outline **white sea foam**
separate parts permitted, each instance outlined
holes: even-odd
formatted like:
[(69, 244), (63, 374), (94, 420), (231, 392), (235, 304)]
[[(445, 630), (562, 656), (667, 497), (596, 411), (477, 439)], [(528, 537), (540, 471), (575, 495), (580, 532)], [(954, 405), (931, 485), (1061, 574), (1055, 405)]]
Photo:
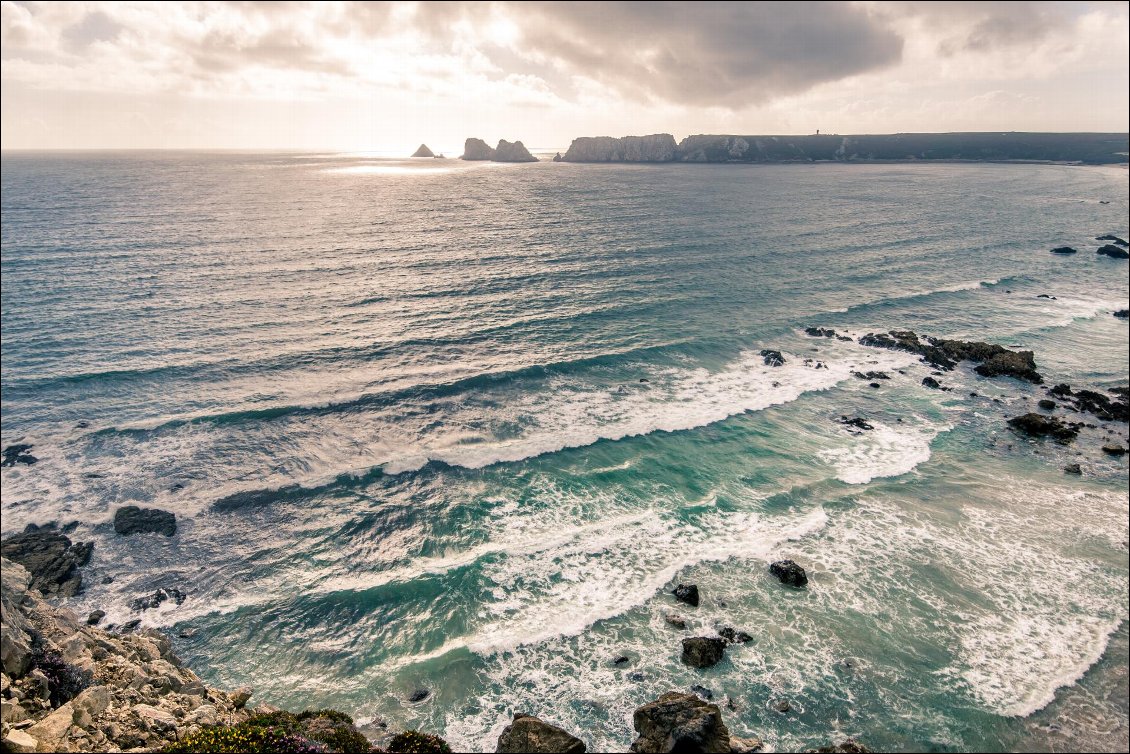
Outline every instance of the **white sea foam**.
[(913, 423), (900, 424), (897, 428), (872, 420), (873, 430), (857, 433), (848, 446), (825, 450), (820, 453), (822, 458), (836, 467), (838, 479), (849, 484), (865, 484), (876, 478), (895, 477), (907, 473), (931, 458), (930, 444), (941, 432), (951, 430), (950, 426), (939, 427), (916, 416)]

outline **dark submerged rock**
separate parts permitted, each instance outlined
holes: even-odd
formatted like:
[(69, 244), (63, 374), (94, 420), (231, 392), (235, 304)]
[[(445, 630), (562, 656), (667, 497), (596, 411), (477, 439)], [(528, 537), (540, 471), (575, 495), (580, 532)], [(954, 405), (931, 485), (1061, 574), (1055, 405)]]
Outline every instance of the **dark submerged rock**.
[(674, 595), (677, 600), (693, 606), (698, 606), (700, 601), (699, 591), (697, 585), (693, 584), (679, 584), (673, 592)]
[(1081, 475), (1082, 471), (1079, 463), (1074, 463), (1068, 465), (1064, 467), (1064, 473), (1068, 474)]
[(1050, 253), (1065, 255), (1074, 254), (1078, 253), (1076, 249), (1068, 246), (1064, 246), (1062, 247), (1057, 247), (1052, 249)]
[(777, 367), (782, 366), (786, 361), (780, 351), (769, 349), (763, 349), (760, 353), (765, 364), (770, 366)]
[(880, 371), (873, 371), (865, 372), (853, 371), (852, 375), (858, 379), (865, 380), (887, 380), (891, 379), (887, 373)]
[(836, 421), (846, 426), (857, 428), (861, 430), (868, 431), (872, 430), (875, 428), (861, 417), (855, 417), (853, 418), (843, 415), (838, 419)]
[(138, 611), (157, 608), (166, 601), (171, 600), (178, 606), (184, 603), (188, 595), (176, 588), (165, 589), (161, 588), (149, 595), (134, 599), (131, 603), (131, 610)]
[(1097, 254), (1115, 259), (1130, 259), (1130, 253), (1124, 248), (1111, 244), (1108, 244), (1101, 247), (1097, 250)]
[(1113, 316), (1117, 318), (1125, 319), (1130, 318), (1130, 310), (1124, 309), (1113, 312)]
[(713, 696), (713, 691), (710, 689), (700, 685), (696, 684), (690, 687), (690, 691), (696, 695), (706, 700), (712, 700)]
[(1063, 444), (1068, 444), (1076, 438), (1079, 432), (1078, 426), (1066, 424), (1059, 419), (1034, 413), (1029, 413), (1008, 420), (1008, 424), (1023, 433), (1035, 437), (1051, 437)]
[(1095, 238), (1095, 240), (1104, 241), (1111, 241), (1115, 244), (1125, 247), (1130, 246), (1126, 240), (1112, 234), (1106, 234)]
[(928, 376), (923, 378), (921, 384), (927, 387), (934, 389), (942, 389), (942, 385), (934, 377)]
[(726, 643), (723, 639), (714, 637), (690, 637), (682, 640), (682, 661), (689, 666), (699, 668), (705, 668), (713, 666), (722, 660), (724, 656)]
[(836, 330), (819, 327), (807, 327), (804, 332), (811, 337), (821, 337), (830, 338), (837, 337)]
[(522, 714), (515, 714), (512, 723), (503, 730), (497, 742), (496, 752), (503, 754), (585, 754), (587, 748), (584, 742), (560, 728), (535, 717)]
[(694, 695), (677, 692), (667, 692), (654, 701), (637, 708), (633, 716), (633, 725), (638, 736), (629, 749), (638, 754), (664, 754), (669, 752), (723, 754), (730, 754), (731, 738), (718, 706), (704, 701)]
[(1049, 399), (1041, 399), (1037, 404), (1039, 408), (1047, 410), (1054, 410), (1057, 406), (1056, 402)]
[(416, 703), (424, 700), (430, 695), (430, 691), (428, 689), (420, 688), (412, 692), (408, 698), (409, 702)]
[(127, 536), (137, 533), (157, 533), (172, 537), (177, 531), (176, 519), (173, 513), (157, 509), (143, 509), (133, 505), (120, 508), (116, 511), (114, 518), (114, 528), (116, 533)]
[(738, 631), (729, 626), (722, 626), (718, 632), (721, 637), (731, 644), (739, 643), (743, 644), (752, 641), (753, 637), (749, 634), (743, 631)]
[(30, 586), (46, 595), (64, 597), (74, 596), (81, 590), (82, 578), (79, 568), (88, 562), (93, 548), (93, 543), (72, 543), (68, 537), (54, 530), (54, 526), (32, 527), (1, 542), (0, 553), (6, 558), (23, 566), (31, 575)]
[(808, 582), (807, 576), (803, 568), (791, 560), (781, 560), (771, 564), (769, 570), (771, 574), (775, 576), (784, 584), (797, 588), (804, 587)]
[(1036, 369), (1033, 353), (1029, 351), (1015, 352), (998, 345), (981, 342), (944, 339), (927, 337), (924, 341), (913, 331), (891, 331), (887, 333), (870, 333), (860, 338), (859, 343), (865, 346), (912, 352), (919, 355), (924, 362), (938, 369), (952, 370), (958, 362), (967, 360), (980, 363), (975, 372), (987, 377), (1009, 376), (1039, 384), (1044, 382)]
[(33, 465), (39, 460), (29, 452), (33, 445), (20, 443), (7, 446), (2, 452), (2, 460), (0, 460), (0, 467), (13, 467), (17, 464)]

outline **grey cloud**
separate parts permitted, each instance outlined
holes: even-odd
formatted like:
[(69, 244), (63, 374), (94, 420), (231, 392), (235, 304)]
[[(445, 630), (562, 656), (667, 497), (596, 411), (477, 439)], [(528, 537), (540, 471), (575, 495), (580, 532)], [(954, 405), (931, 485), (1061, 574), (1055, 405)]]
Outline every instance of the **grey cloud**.
[(73, 49), (80, 50), (97, 41), (111, 41), (116, 38), (123, 27), (99, 10), (86, 15), (81, 21), (63, 30), (61, 35)]
[[(696, 2), (540, 2), (508, 4), (508, 11), (523, 30), (522, 52), (553, 59), (571, 71), (600, 81), (636, 100), (654, 97), (682, 104), (740, 106), (800, 92), (819, 84), (894, 64), (901, 59), (902, 39), (864, 9), (843, 3), (821, 2), (704, 3)], [(440, 34), (460, 17), (482, 18), (491, 11), (488, 3), (422, 5), (418, 18), (421, 28)]]
[[(1056, 2), (1029, 2), (1011, 0), (1002, 2), (893, 2), (881, 4), (879, 13), (889, 18), (908, 17), (921, 19), (939, 38), (937, 49), (940, 54), (949, 57), (965, 52), (987, 52), (995, 49), (1037, 43), (1059, 28), (1069, 23), (1072, 6)], [(1087, 7), (1076, 5), (1074, 11)]]

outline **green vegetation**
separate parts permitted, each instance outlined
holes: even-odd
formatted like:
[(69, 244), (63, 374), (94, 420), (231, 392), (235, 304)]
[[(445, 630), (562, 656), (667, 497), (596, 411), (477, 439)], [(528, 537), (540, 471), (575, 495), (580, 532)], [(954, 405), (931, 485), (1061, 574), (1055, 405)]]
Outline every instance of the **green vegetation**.
[(450, 754), (451, 748), (443, 739), (431, 734), (421, 733), (412, 729), (398, 734), (392, 738), (387, 749), (388, 754)]

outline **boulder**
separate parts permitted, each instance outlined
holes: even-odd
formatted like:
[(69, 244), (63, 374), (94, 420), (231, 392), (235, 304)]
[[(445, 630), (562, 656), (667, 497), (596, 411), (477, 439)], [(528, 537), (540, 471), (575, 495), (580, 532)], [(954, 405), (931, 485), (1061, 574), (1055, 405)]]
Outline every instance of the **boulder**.
[(806, 335), (813, 337), (820, 337), (831, 338), (836, 337), (836, 331), (832, 329), (817, 327), (807, 327), (805, 330)]
[(464, 152), (460, 159), (471, 161), (488, 161), (494, 158), (494, 150), (482, 140), (477, 138), (468, 138), (465, 142)]
[(233, 706), (237, 709), (241, 709), (247, 704), (253, 693), (252, 687), (248, 686), (242, 686), (231, 693), (231, 699)]
[(730, 754), (753, 754), (762, 750), (764, 745), (761, 740), (754, 738), (742, 738), (735, 736), (730, 736)]
[(1076, 249), (1068, 246), (1064, 246), (1060, 247), (1052, 248), (1051, 253), (1056, 254), (1066, 255), (1078, 253)]
[(764, 363), (769, 366), (778, 367), (782, 366), (786, 361), (780, 351), (769, 349), (764, 349), (759, 353), (763, 358)]
[(682, 661), (689, 666), (699, 668), (705, 668), (713, 666), (722, 660), (724, 656), (726, 643), (723, 639), (714, 637), (690, 637), (682, 640)]
[(991, 377), (1007, 376), (1037, 384), (1042, 384), (1043, 380), (1041, 375), (1036, 371), (1033, 351), (1024, 351), (1016, 352), (1006, 351), (994, 355), (988, 358), (982, 363), (975, 367), (974, 371), (982, 376)]
[(412, 155), (413, 158), (434, 158), (435, 154), (428, 148), (426, 144), (421, 144), (418, 148)]
[(15, 754), (29, 754), (37, 751), (38, 745), (38, 741), (26, 732), (22, 730), (11, 730), (3, 740), (3, 750), (6, 752), (12, 752)]
[(79, 568), (90, 560), (93, 545), (88, 543), (73, 544), (69, 538), (50, 527), (38, 527), (30, 526), (24, 532), (14, 535), (0, 543), (0, 553), (6, 558), (25, 567), (30, 575), (30, 586), (46, 595), (65, 597), (73, 596), (80, 591), (82, 579)]
[(1126, 447), (1113, 443), (1102, 445), (1102, 451), (1107, 454), (1118, 457), (1124, 455), (1128, 452)]
[(928, 376), (922, 379), (921, 384), (927, 387), (934, 389), (942, 389), (942, 385), (934, 377)]
[(664, 754), (669, 752), (715, 754), (729, 754), (731, 745), (730, 735), (717, 705), (706, 702), (694, 695), (677, 692), (667, 692), (654, 701), (637, 708), (633, 716), (633, 725), (638, 736), (629, 749), (638, 754)]
[(1075, 439), (1079, 432), (1078, 426), (1066, 424), (1059, 419), (1034, 413), (1029, 413), (1008, 420), (1008, 424), (1022, 433), (1035, 437), (1051, 437), (1063, 444), (1069, 443)]
[(177, 719), (169, 712), (147, 704), (135, 704), (132, 708), (133, 713), (145, 729), (158, 733), (166, 733), (176, 731)]
[(584, 754), (587, 750), (586, 743), (558, 727), (532, 716), (515, 714), (513, 721), (502, 732), (498, 739), (496, 752), (508, 754), (530, 753), (535, 754)]
[(496, 162), (534, 162), (538, 161), (536, 157), (532, 156), (520, 140), (512, 143), (505, 140), (500, 140), (495, 150), (492, 159)]
[(90, 611), (86, 621), (87, 625), (97, 625), (106, 615), (105, 611), (99, 610)]
[(683, 602), (692, 606), (698, 606), (700, 601), (699, 591), (697, 585), (693, 584), (680, 584), (673, 591), (676, 600)]
[(729, 643), (732, 644), (738, 643), (742, 644), (747, 643), (753, 640), (752, 636), (746, 632), (736, 630), (732, 627), (728, 626), (724, 626), (718, 629), (719, 635)]
[(784, 584), (797, 588), (804, 587), (808, 582), (807, 576), (803, 568), (791, 560), (781, 560), (771, 564), (769, 570), (771, 574), (775, 576)]
[(416, 703), (427, 699), (430, 694), (430, 690), (423, 688), (419, 688), (412, 692), (408, 697), (408, 701), (412, 703)]
[(1047, 410), (1053, 410), (1056, 408), (1057, 404), (1053, 401), (1049, 399), (1040, 399), (1037, 404), (1039, 408)]
[(49, 752), (62, 750), (66, 736), (73, 724), (74, 709), (69, 702), (59, 707), (48, 715), (27, 729), (26, 733), (38, 742), (37, 751)]
[(852, 418), (845, 415), (843, 415), (838, 419), (836, 420), (838, 423), (861, 430), (869, 431), (875, 428), (865, 420), (859, 417)]
[(668, 614), (664, 616), (666, 624), (678, 629), (686, 629), (687, 625), (686, 619), (679, 615), (675, 614)]
[(1130, 253), (1124, 248), (1111, 244), (1108, 244), (1101, 247), (1097, 250), (1097, 254), (1115, 259), (1130, 259)]
[(127, 536), (137, 533), (158, 533), (167, 536), (173, 536), (177, 530), (175, 514), (157, 509), (144, 509), (133, 505), (120, 508), (116, 511), (114, 518), (114, 529), (116, 533)]
[(1064, 473), (1068, 474), (1081, 475), (1082, 472), (1080, 464), (1076, 463), (1072, 463), (1064, 467)]

